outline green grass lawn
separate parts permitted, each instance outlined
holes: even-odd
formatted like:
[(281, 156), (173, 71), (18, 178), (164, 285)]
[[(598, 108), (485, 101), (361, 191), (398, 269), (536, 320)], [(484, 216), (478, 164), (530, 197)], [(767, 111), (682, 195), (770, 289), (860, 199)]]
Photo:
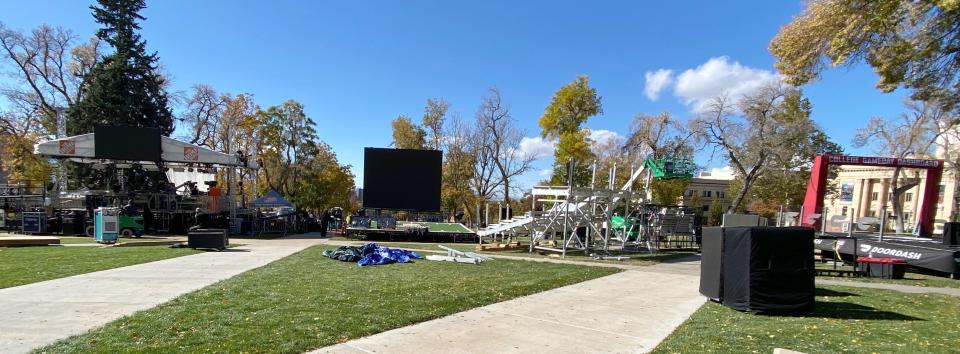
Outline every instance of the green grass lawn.
[(191, 254), (199, 252), (191, 249), (171, 249), (165, 246), (117, 248), (50, 246), (38, 246), (36, 247), (0, 247), (0, 288), (4, 288), (108, 269), (149, 262)]
[(410, 223), (420, 224), (424, 226), (428, 227), (429, 231), (434, 232), (462, 233), (466, 233), (469, 234), (474, 232), (462, 224), (458, 223), (450, 223), (428, 222), (412, 222)]
[[(135, 238), (131, 237), (131, 238), (124, 237), (119, 239), (119, 243), (130, 242), (153, 241), (166, 241), (179, 239), (175, 237), (165, 236), (156, 236), (144, 235), (144, 236)], [(61, 244), (97, 244), (93, 237), (77, 236), (59, 236)]]
[[(937, 276), (908, 272), (904, 275), (904, 279), (889, 279), (865, 277), (853, 277), (821, 276), (817, 279), (826, 279), (844, 281), (850, 281), (907, 285), (926, 287), (935, 287), (960, 288), (960, 280)], [(833, 265), (817, 262), (815, 264), (817, 269), (833, 269)], [(838, 264), (837, 269), (852, 270), (852, 266), (839, 266)]]
[(294, 255), (178, 298), (161, 306), (125, 317), (84, 335), (69, 338), (39, 351), (55, 353), (84, 352), (264, 352), (297, 353), (428, 320), (480, 306), (616, 273), (616, 268), (588, 267), (503, 260), (496, 260), (476, 265), (421, 260), (411, 264), (397, 264), (360, 268), (356, 264), (334, 261), (320, 255), (328, 246), (315, 246)]
[[(494, 251), (477, 251), (475, 243), (415, 243), (393, 242), (376, 242), (379, 244), (387, 247), (411, 249), (426, 250), (434, 250), (440, 252), (446, 252), (436, 246), (439, 244), (458, 250), (466, 252), (473, 252), (486, 255), (500, 255), (520, 257), (560, 259), (556, 257), (550, 257), (550, 253), (537, 251), (530, 253), (528, 246), (521, 249), (514, 250)], [(620, 264), (640, 266), (646, 266), (697, 254), (693, 252), (670, 252), (650, 254), (645, 252), (637, 253), (627, 253), (623, 255), (631, 257), (620, 261), (614, 260), (596, 260), (582, 252), (568, 252), (565, 259), (569, 260), (595, 262), (602, 264)], [(345, 239), (358, 244), (364, 243), (360, 241)]]
[(815, 312), (807, 316), (789, 317), (757, 315), (739, 312), (711, 302), (702, 307), (655, 349), (653, 353), (770, 353), (777, 347), (812, 353), (956, 353), (960, 343), (960, 298), (934, 294), (909, 294), (884, 290), (826, 286), (817, 288), (817, 302)]

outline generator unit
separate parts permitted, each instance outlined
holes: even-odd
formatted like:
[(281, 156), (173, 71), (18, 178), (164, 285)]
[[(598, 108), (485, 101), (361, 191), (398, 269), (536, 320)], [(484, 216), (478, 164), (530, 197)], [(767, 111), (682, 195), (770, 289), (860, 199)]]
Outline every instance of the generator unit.
[(103, 207), (95, 209), (94, 222), (94, 237), (96, 242), (101, 243), (116, 243), (118, 239), (119, 227), (119, 208), (111, 207)]

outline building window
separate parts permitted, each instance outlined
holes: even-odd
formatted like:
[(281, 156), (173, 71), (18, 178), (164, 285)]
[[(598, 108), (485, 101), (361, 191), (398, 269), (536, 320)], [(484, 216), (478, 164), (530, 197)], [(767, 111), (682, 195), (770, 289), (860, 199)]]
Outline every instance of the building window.
[(945, 185), (939, 185), (938, 196), (938, 204), (942, 204), (944, 199), (945, 191)]
[(872, 192), (871, 199), (873, 201), (878, 201), (879, 197), (879, 192)]
[(716, 191), (716, 196), (721, 199), (725, 198), (724, 191)]
[(911, 202), (913, 198), (913, 194), (911, 193), (906, 193), (905, 196), (905, 201), (907, 202)]
[(693, 197), (696, 193), (697, 191), (692, 189), (687, 191), (687, 196), (689, 197)]
[(843, 207), (842, 208), (841, 215), (846, 216), (847, 216), (848, 208), (849, 207), (845, 206)]
[(709, 212), (709, 207), (711, 206), (707, 205), (703, 205), (702, 207), (702, 211), (705, 212)]
[(712, 191), (706, 190), (704, 192), (703, 190), (701, 196), (704, 197), (711, 197), (712, 193)]

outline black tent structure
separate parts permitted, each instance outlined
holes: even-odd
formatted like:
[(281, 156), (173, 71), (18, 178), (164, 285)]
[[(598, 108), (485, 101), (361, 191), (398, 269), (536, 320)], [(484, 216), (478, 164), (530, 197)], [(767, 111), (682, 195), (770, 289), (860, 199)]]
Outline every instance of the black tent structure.
[(790, 313), (799, 314), (812, 312), (815, 304), (815, 294), (813, 254), (813, 229), (802, 227), (733, 227), (719, 228), (704, 228), (700, 292), (704, 295), (729, 307), (741, 311), (768, 313)]

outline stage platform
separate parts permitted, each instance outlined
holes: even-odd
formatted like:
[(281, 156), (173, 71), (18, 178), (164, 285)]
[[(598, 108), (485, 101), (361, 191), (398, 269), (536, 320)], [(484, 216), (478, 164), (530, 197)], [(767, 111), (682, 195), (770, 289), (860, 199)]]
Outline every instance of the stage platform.
[(850, 261), (861, 256), (886, 257), (905, 260), (910, 267), (957, 277), (960, 273), (960, 247), (949, 247), (943, 244), (941, 238), (929, 238), (898, 235), (886, 235), (881, 242), (878, 234), (870, 234), (854, 233), (852, 239), (845, 234), (829, 233), (815, 238), (815, 247), (820, 250), (822, 255), (826, 257), (835, 258), (834, 254), (839, 253)]
[(12, 235), (0, 235), (0, 247), (19, 246), (35, 246), (56, 245), (60, 245), (60, 240), (58, 237), (50, 236), (34, 236)]
[(378, 228), (369, 228), (353, 226), (347, 228), (346, 233), (347, 237), (361, 237), (373, 240), (386, 240), (395, 241), (402, 240), (406, 241), (435, 242), (441, 241), (464, 242), (476, 242), (476, 232), (459, 223), (425, 222), (398, 222), (397, 227), (392, 229)]
[(425, 222), (405, 222), (397, 227), (426, 227), (430, 233), (448, 233), (471, 234), (475, 234), (476, 232), (468, 228), (464, 225), (460, 223)]

